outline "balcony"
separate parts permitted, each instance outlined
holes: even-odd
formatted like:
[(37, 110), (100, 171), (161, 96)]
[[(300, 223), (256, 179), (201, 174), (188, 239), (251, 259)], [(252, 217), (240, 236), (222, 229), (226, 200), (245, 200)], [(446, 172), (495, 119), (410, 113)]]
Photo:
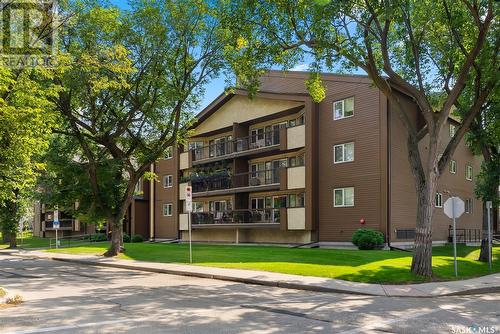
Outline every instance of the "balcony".
[(204, 212), (192, 213), (191, 217), (193, 228), (212, 227), (236, 227), (240, 228), (251, 227), (275, 227), (279, 225), (280, 221), (280, 209), (256, 209), (252, 210), (248, 209), (211, 212)]
[(282, 128), (264, 132), (259, 134), (246, 137), (238, 138), (229, 141), (223, 140), (210, 145), (194, 149), (191, 150), (193, 165), (215, 161), (222, 159), (228, 159), (251, 154), (280, 149), (280, 144), (286, 144), (286, 128)]
[(271, 169), (269, 170), (257, 171), (231, 175), (224, 173), (208, 176), (195, 177), (191, 179), (191, 183), (193, 191), (193, 197), (199, 197), (208, 195), (227, 194), (229, 189), (230, 193), (246, 192), (252, 190), (274, 190), (280, 188), (280, 169)]

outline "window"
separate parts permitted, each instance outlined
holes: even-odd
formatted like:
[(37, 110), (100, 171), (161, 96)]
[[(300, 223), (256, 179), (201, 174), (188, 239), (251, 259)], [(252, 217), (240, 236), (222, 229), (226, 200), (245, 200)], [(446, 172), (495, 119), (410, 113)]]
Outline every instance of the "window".
[(167, 203), (163, 205), (163, 216), (172, 216), (173, 214), (173, 204), (171, 203)]
[(295, 207), (304, 207), (304, 193), (301, 193), (297, 194), (290, 194), (288, 197), (288, 207), (294, 208)]
[(163, 182), (164, 188), (169, 188), (173, 186), (173, 176), (171, 175), (165, 175), (163, 179)]
[(450, 124), (449, 127), (449, 134), (452, 139), (455, 135), (456, 131), (456, 126), (452, 124)]
[(265, 199), (263, 198), (252, 198), (251, 202), (252, 208), (253, 209), (263, 209), (265, 204)]
[(334, 207), (349, 207), (354, 206), (354, 187), (348, 187), (346, 188), (340, 188), (334, 189)]
[(134, 192), (134, 195), (138, 196), (142, 196), (143, 194), (143, 183), (141, 178), (136, 184)]
[(304, 165), (304, 155), (300, 155), (295, 157), (290, 157), (289, 160), (289, 164), (288, 162), (289, 167), (305, 166)]
[(347, 143), (334, 146), (334, 163), (338, 163), (349, 162), (354, 161), (354, 143), (350, 142), (352, 143)]
[(173, 156), (173, 148), (174, 147), (171, 146), (167, 147), (167, 148), (165, 152), (165, 159), (171, 159)]
[(465, 200), (465, 213), (467, 213), (469, 214), (473, 212), (473, 203), (472, 199), (468, 198), (466, 199)]
[(204, 146), (204, 143), (202, 142), (189, 142), (188, 146), (189, 150), (193, 150), (200, 149)]
[(193, 202), (192, 205), (193, 213), (199, 213), (203, 212), (204, 207), (203, 202)]
[(334, 102), (334, 120), (336, 120), (353, 116), (354, 110), (354, 97), (351, 97), (346, 99)]
[(450, 173), (455, 174), (456, 174), (457, 169), (457, 165), (455, 160), (451, 160), (449, 164), (449, 169)]
[(466, 180), (472, 181), (473, 175), (473, 167), (469, 165), (467, 165), (466, 168)]
[(437, 207), (441, 208), (442, 206), (442, 194), (440, 193), (436, 193), (435, 198), (435, 207)]

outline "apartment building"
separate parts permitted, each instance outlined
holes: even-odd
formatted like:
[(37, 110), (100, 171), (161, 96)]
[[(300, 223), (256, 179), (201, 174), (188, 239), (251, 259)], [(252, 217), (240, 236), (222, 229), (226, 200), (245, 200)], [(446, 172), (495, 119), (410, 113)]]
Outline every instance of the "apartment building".
[[(185, 187), (190, 184), (193, 190), (193, 211), (192, 215), (193, 241), (305, 244), (315, 241), (324, 244), (349, 244), (353, 233), (360, 227), (372, 228), (383, 232), (388, 242), (395, 244), (411, 243), (415, 235), (416, 194), (407, 156), (405, 129), (386, 98), (367, 76), (323, 74), (322, 79), (326, 89), (326, 98), (320, 103), (313, 102), (307, 92), (304, 83), (309, 73), (272, 71), (261, 78), (260, 90), (253, 99), (249, 99), (245, 90), (237, 90), (219, 96), (199, 114), (187, 144), (169, 150), (165, 158), (156, 162), (153, 170), (160, 178), (149, 190), (149, 232), (152, 239), (187, 239), (188, 216), (185, 210)], [(462, 142), (440, 181), (436, 196), (433, 238), (436, 242), (448, 241), (450, 221), (440, 209), (450, 194), (466, 200), (466, 212), (458, 221), (458, 227), (467, 230), (480, 230), (482, 217), (481, 202), (474, 197), (475, 175), (480, 169), (480, 160)], [(400, 95), (417, 125), (421, 123), (416, 112), (417, 106), (407, 97)], [(458, 124), (450, 118), (443, 138), (450, 139)], [(425, 138), (421, 143), (422, 154), (427, 149)]]

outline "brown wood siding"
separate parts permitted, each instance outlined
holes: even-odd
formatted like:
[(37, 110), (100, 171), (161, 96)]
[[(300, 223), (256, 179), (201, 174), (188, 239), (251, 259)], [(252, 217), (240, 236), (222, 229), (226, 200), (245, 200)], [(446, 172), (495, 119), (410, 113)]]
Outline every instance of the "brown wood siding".
[[(368, 84), (363, 84), (330, 81), (326, 83), (328, 95), (320, 104), (319, 117), (319, 152), (318, 156), (319, 174), (318, 193), (320, 241), (350, 241), (353, 233), (361, 226), (360, 219), (364, 218), (366, 222), (364, 226), (385, 232), (381, 226), (386, 223), (381, 221), (383, 206), (383, 195), (381, 191), (381, 172), (383, 161), (380, 152), (382, 148), (380, 130), (381, 129), (379, 92)], [(354, 207), (334, 208), (333, 203), (333, 189), (343, 187), (354, 187)], [(354, 116), (338, 120), (333, 120), (333, 102), (354, 96)], [(340, 164), (334, 164), (333, 150), (334, 145), (349, 142), (354, 142), (354, 161)]]
[[(416, 195), (413, 175), (410, 170), (407, 153), (406, 136), (406, 131), (396, 110), (390, 108), (391, 132), (391, 167), (392, 173), (391, 196), (391, 224), (392, 240), (396, 242), (401, 241), (412, 241), (396, 239), (396, 229), (414, 229), (416, 222)], [(464, 213), (457, 221), (457, 228), (477, 229), (481, 228), (482, 210), (482, 202), (474, 197), (475, 176), (471, 182), (465, 179), (465, 167), (468, 162), (473, 166), (474, 176), (479, 172), (482, 158), (473, 155), (462, 140), (456, 150), (452, 159), (457, 160), (457, 174), (451, 174), (447, 166), (438, 182), (438, 192), (443, 193), (443, 204), (449, 196), (445, 191), (449, 191), (454, 195), (464, 199), (469, 198), (473, 200), (473, 210), (471, 214)], [(448, 236), (448, 228), (451, 223), (450, 219), (444, 215), (442, 208), (435, 208), (433, 218), (433, 241), (446, 241)], [(442, 141), (440, 145), (442, 152), (450, 139), (448, 123), (442, 128)], [(420, 144), (421, 155), (425, 162), (427, 155), (427, 146), (428, 138), (424, 138)], [(404, 103), (413, 116), (416, 123), (416, 106), (407, 99)]]
[[(154, 237), (159, 239), (166, 238), (178, 238), (179, 197), (178, 193), (179, 185), (179, 153), (177, 149), (173, 149), (173, 157), (170, 159), (164, 159), (158, 160), (155, 164), (155, 173), (159, 176), (159, 181), (155, 183), (155, 220), (154, 227), (155, 225)], [(163, 216), (163, 204), (167, 203), (173, 203), (173, 215), (170, 217)], [(173, 175), (173, 187), (168, 188), (164, 188), (163, 183), (163, 177), (166, 175)]]

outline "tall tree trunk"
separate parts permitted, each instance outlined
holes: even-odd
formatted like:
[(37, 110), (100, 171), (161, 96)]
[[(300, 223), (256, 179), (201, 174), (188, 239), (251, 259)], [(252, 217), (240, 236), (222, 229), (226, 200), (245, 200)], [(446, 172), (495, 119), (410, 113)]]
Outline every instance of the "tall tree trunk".
[(109, 225), (111, 225), (111, 241), (109, 249), (104, 254), (104, 256), (109, 257), (117, 256), (121, 251), (122, 238), (123, 236), (122, 232), (123, 228), (122, 223), (122, 219), (114, 215), (108, 222)]
[(425, 186), (421, 187), (421, 191), (417, 195), (417, 218), (416, 227), (415, 246), (411, 270), (414, 274), (428, 277), (432, 276), (432, 224), (433, 204), (437, 180), (436, 178), (432, 178)]
[(484, 262), (488, 262), (489, 258), (489, 250), (488, 237), (489, 233), (488, 228), (488, 212), (485, 201), (483, 201), (482, 208), (483, 214), (482, 223), (482, 227), (481, 248), (479, 258), (478, 260)]
[(12, 231), (9, 236), (9, 248), (12, 249), (17, 248), (17, 237), (16, 233), (12, 233)]
[[(478, 261), (488, 262), (489, 258), (488, 235), (489, 235), (488, 226), (488, 211), (486, 205), (486, 201), (489, 199), (483, 199), (483, 203), (482, 208), (483, 211), (482, 228), (481, 249)], [(492, 235), (495, 229), (495, 222), (496, 208), (492, 208), (490, 211), (490, 220)], [(493, 194), (498, 191), (498, 184), (493, 183), (489, 185), (490, 189), (488, 193)]]

